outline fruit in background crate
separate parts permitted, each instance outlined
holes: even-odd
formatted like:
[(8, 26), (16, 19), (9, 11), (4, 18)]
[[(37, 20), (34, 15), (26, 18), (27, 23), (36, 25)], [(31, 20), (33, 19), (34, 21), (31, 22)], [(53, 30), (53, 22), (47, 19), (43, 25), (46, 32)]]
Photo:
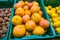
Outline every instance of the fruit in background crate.
[(59, 10), (59, 7), (55, 7), (56, 10)]
[(60, 10), (57, 10), (57, 12), (60, 16)]
[(26, 32), (25, 27), (24, 25), (16, 25), (13, 29), (13, 35), (16, 37), (20, 37), (24, 36)]
[(20, 16), (16, 15), (12, 17), (12, 22), (14, 25), (18, 25), (22, 23), (22, 18)]
[(57, 11), (55, 10), (57, 9), (53, 8), (50, 10), (54, 13)]
[(55, 29), (56, 33), (60, 34), (60, 27), (59, 27)]
[(51, 16), (51, 18), (54, 18), (58, 17), (58, 14), (54, 13), (52, 13)]
[(25, 23), (30, 20), (30, 16), (28, 15), (24, 15), (22, 18), (23, 22)]
[(38, 23), (41, 19), (41, 17), (39, 13), (33, 13), (31, 17), (31, 21), (32, 20), (36, 23)]
[(23, 8), (17, 8), (15, 12), (15, 15), (24, 16), (24, 12), (25, 12)]
[(24, 6), (23, 8), (24, 10), (28, 10), (30, 8), (28, 6)]
[(30, 10), (26, 10), (25, 13), (25, 15), (27, 15), (31, 16), (31, 14)]
[(48, 6), (48, 9), (51, 10), (52, 8), (52, 6)]
[(40, 26), (45, 29), (49, 28), (49, 21), (44, 19), (45, 20), (41, 20), (39, 23)]
[(32, 6), (30, 9), (31, 13), (35, 13), (39, 12), (40, 8), (39, 6)]
[(56, 7), (51, 9), (51, 10), (47, 9), (47, 12), (49, 10), (51, 13), (48, 12), (53, 26), (55, 29), (56, 33), (60, 34), (60, 11), (59, 6)]
[(35, 27), (32, 33), (35, 35), (42, 35), (46, 32), (45, 31), (41, 26), (36, 26), (38, 27)]
[(39, 6), (39, 3), (35, 1), (33, 3), (34, 6)]
[(56, 27), (54, 28), (60, 27), (60, 21), (55, 21), (57, 22), (54, 22), (53, 26)]
[(25, 27), (27, 31), (32, 31), (36, 26), (35, 22), (31, 20), (29, 22), (28, 20), (25, 24)]

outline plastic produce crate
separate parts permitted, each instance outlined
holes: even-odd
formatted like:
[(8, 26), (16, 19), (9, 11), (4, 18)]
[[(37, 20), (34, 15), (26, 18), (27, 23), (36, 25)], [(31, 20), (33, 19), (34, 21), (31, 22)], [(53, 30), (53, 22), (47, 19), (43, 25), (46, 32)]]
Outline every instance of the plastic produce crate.
[[(53, 0), (55, 1), (51, 3), (49, 0), (42, 0), (43, 2), (44, 8), (47, 14), (48, 14), (45, 8), (45, 6), (51, 5), (52, 7), (56, 7), (60, 5), (60, 0)], [(52, 27), (54, 32), (55, 32), (55, 36), (58, 37), (60, 37), (60, 34), (57, 34), (55, 31), (54, 27)], [(49, 17), (49, 19), (50, 19), (50, 18)]]
[[(7, 2), (0, 1), (0, 9), (3, 8), (12, 8), (13, 6), (12, 7), (13, 4), (10, 5), (10, 1), (9, 3)], [(1, 38), (0, 39), (1, 40), (7, 40), (8, 35), (9, 31), (10, 23), (9, 21), (8, 28), (6, 34), (6, 36)]]
[[(10, 24), (10, 29), (9, 36), (8, 40), (17, 40), (30, 39), (37, 39), (50, 38), (54, 38), (55, 37), (54, 34), (55, 36), (52, 26), (50, 21), (50, 25), (48, 29), (46, 30), (48, 30), (46, 34), (42, 35), (35, 35), (25, 36), (21, 38), (17, 38), (13, 36), (12, 32), (13, 28), (13, 24), (12, 24), (11, 20), (14, 15), (14, 7), (11, 14), (13, 15), (11, 15)], [(40, 5), (41, 9), (43, 12), (43, 17), (49, 21), (48, 15), (47, 14), (43, 6), (42, 0), (37, 0), (37, 1)], [(16, 3), (16, 0), (15, 1)]]

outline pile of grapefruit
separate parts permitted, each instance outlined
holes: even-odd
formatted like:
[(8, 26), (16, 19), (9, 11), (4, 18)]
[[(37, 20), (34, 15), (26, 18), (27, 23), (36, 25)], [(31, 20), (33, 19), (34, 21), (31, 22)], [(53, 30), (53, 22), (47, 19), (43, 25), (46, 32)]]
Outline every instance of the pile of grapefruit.
[(32, 2), (24, 1), (26, 2), (22, 1), (20, 1), (14, 5), (15, 13), (15, 14), (12, 18), (12, 24), (16, 26), (13, 27), (13, 35), (16, 37), (21, 37), (31, 35), (42, 35), (46, 33), (46, 30), (45, 29), (49, 28), (49, 21), (43, 18), (42, 16), (43, 12), (42, 12), (38, 2), (34, 1)]

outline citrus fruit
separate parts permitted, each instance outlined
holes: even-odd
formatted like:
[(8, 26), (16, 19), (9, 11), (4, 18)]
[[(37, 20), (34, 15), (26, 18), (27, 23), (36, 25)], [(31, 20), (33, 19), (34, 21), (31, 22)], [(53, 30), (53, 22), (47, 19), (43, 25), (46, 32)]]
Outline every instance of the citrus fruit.
[(42, 35), (46, 32), (45, 31), (42, 27), (38, 26), (36, 27), (35, 27), (32, 33), (35, 35)]
[(31, 21), (32, 20), (36, 23), (38, 23), (41, 19), (41, 18), (40, 14), (36, 13), (33, 13), (31, 17)]
[(24, 16), (24, 9), (22, 8), (17, 8), (15, 12), (15, 15)]
[(32, 31), (36, 26), (35, 22), (31, 20), (29, 21), (27, 21), (25, 25), (27, 31)]
[(24, 10), (28, 10), (30, 8), (28, 6), (24, 6), (23, 8)]
[(39, 6), (39, 3), (35, 1), (33, 3), (34, 7), (35, 5), (38, 6)]
[(56, 33), (60, 34), (60, 27), (59, 27), (55, 29)]
[(30, 13), (35, 13), (39, 12), (40, 8), (39, 6), (32, 6), (30, 10), (32, 12)]
[(25, 15), (27, 15), (31, 16), (31, 12), (28, 10), (26, 10), (25, 13)]
[(22, 22), (22, 18), (20, 16), (16, 15), (12, 17), (12, 23), (15, 25), (21, 24)]
[(23, 22), (25, 23), (30, 20), (30, 16), (28, 15), (24, 15), (22, 18)]
[(45, 20), (41, 20), (39, 23), (39, 24), (41, 27), (47, 29), (45, 28), (49, 28), (49, 21), (44, 19)]
[(16, 25), (13, 29), (13, 35), (16, 37), (20, 37), (24, 36), (26, 32), (25, 27), (24, 25)]

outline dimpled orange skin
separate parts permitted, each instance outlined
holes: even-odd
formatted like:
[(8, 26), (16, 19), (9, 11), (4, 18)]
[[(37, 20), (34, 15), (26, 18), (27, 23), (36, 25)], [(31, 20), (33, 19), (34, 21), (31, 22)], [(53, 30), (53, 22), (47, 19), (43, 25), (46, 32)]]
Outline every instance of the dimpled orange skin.
[(44, 19), (45, 20), (41, 20), (39, 23), (39, 24), (41, 27), (47, 29), (45, 28), (49, 28), (49, 21)]
[(13, 29), (13, 35), (16, 37), (20, 37), (24, 36), (26, 32), (25, 27), (24, 25), (16, 25)]
[(39, 23), (41, 19), (41, 18), (40, 14), (36, 13), (33, 13), (31, 17), (31, 21), (32, 19), (35, 23)]
[(28, 10), (30, 8), (28, 6), (24, 6), (23, 8), (24, 10)]
[(25, 15), (27, 15), (31, 16), (31, 12), (28, 10), (26, 10), (25, 13)]
[(17, 8), (15, 12), (15, 15), (24, 16), (24, 9), (20, 8)]
[(39, 12), (40, 8), (39, 6), (32, 6), (30, 10), (32, 12), (30, 13), (35, 13)]
[(23, 22), (25, 23), (30, 20), (30, 16), (28, 15), (24, 15), (22, 18)]
[(32, 33), (35, 35), (43, 35), (45, 32), (43, 28), (39, 26), (35, 27)]
[(16, 25), (22, 24), (22, 18), (20, 16), (16, 15), (12, 17), (12, 22), (15, 26)]
[(31, 20), (29, 21), (27, 21), (25, 25), (27, 31), (32, 31), (36, 26), (35, 22)]

